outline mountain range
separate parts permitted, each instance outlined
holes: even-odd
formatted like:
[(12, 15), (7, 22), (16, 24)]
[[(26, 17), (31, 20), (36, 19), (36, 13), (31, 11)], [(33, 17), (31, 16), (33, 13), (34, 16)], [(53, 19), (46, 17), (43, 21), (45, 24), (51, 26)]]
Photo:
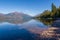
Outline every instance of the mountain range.
[(19, 12), (13, 12), (6, 14), (0, 13), (0, 22), (5, 22), (14, 23), (18, 24), (16, 23), (22, 23), (30, 20), (31, 18), (32, 20), (32, 17), (26, 14)]

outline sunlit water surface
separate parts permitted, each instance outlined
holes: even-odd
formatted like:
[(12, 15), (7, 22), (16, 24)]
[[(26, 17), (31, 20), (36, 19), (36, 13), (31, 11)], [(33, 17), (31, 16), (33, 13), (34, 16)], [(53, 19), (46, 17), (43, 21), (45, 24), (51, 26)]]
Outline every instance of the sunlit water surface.
[(13, 23), (4, 22), (0, 23), (0, 40), (34, 40), (36, 39), (31, 36), (34, 36), (35, 34), (39, 34), (43, 31), (48, 29), (50, 27), (48, 27), (41, 22), (37, 20), (30, 20), (30, 21), (20, 24), (11, 24)]

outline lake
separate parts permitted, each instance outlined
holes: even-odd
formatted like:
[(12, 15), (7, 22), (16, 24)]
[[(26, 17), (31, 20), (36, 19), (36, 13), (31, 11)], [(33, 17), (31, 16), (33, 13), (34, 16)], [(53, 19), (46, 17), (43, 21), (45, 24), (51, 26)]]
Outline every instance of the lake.
[[(46, 34), (45, 31), (47, 31), (48, 34), (48, 31), (52, 29), (52, 27), (50, 27), (44, 24), (44, 23), (37, 20), (34, 20), (33, 19), (27, 22), (25, 22), (21, 24), (13, 24), (14, 23), (2, 22), (0, 23), (0, 40), (43, 40), (43, 39), (46, 40), (49, 39), (49, 40), (57, 40), (58, 39), (52, 38), (52, 37), (46, 36)], [(54, 26), (53, 28), (55, 28)], [(51, 29), (50, 28), (51, 28)], [(45, 33), (45, 34), (44, 33)], [(51, 33), (50, 33), (51, 34)], [(52, 35), (51, 35), (52, 36)], [(58, 37), (57, 38), (58, 38)]]

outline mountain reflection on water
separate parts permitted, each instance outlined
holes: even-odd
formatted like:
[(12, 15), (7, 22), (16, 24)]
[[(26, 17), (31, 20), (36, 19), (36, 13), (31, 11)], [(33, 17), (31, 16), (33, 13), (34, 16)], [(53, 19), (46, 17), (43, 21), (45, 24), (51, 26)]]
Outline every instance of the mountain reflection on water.
[[(60, 31), (54, 29), (56, 27), (48, 27), (42, 23), (43, 23), (36, 20), (32, 20), (28, 22), (26, 22), (22, 24), (12, 24), (13, 23), (3, 22), (3, 23), (0, 23), (0, 40), (48, 40), (49, 39), (49, 40), (56, 40), (59, 39), (59, 37), (54, 36), (55, 35), (55, 32), (60, 32)], [(48, 35), (53, 33), (53, 35)], [(51, 30), (52, 32), (50, 32)], [(46, 33), (46, 32), (48, 32)], [(60, 30), (60, 29), (59, 29)], [(50, 33), (49, 32), (50, 32)], [(57, 34), (56, 34), (57, 35)]]

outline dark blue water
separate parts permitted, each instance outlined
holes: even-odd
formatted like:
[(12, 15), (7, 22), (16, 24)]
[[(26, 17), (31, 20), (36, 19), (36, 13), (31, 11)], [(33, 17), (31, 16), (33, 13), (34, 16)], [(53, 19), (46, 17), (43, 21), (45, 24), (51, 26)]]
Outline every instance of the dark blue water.
[(31, 20), (31, 21), (23, 23), (24, 24), (13, 24), (5, 22), (1, 23), (0, 24), (0, 40), (34, 40), (36, 39), (32, 36), (36, 36), (34, 32), (33, 34), (30, 30), (27, 29), (33, 29), (33, 30), (37, 29), (46, 28), (44, 29), (49, 28), (45, 26), (47, 25), (44, 25), (44, 24), (40, 22), (35, 20)]

